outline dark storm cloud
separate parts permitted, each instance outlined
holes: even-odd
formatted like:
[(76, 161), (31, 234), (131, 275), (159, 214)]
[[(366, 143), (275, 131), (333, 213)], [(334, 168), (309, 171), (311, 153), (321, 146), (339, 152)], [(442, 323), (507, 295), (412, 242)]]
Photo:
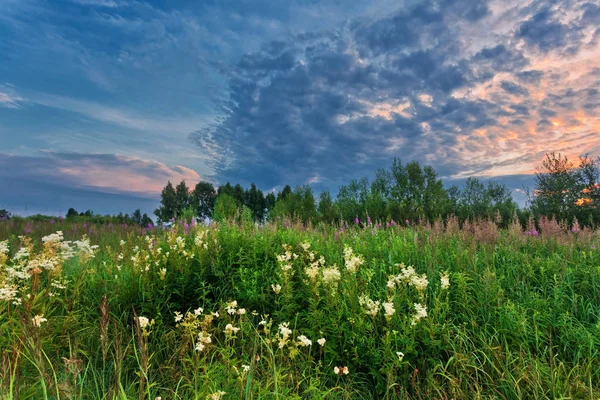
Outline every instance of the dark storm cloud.
[[(550, 130), (557, 109), (575, 111), (580, 105), (582, 96), (587, 96), (589, 107), (594, 103), (593, 92), (559, 90), (534, 102), (530, 101), (536, 86), (544, 79), (557, 87), (569, 76), (565, 71), (546, 72), (533, 68), (526, 49), (517, 44), (521, 39), (529, 47), (544, 52), (556, 49), (578, 51), (582, 29), (590, 22), (561, 22), (555, 12), (535, 4), (522, 12), (522, 19), (511, 33), (473, 51), (467, 51), (469, 38), (460, 37), (460, 27), (473, 25), (491, 14), (486, 2), (442, 1), (435, 6), (429, 3), (407, 6), (391, 15), (352, 20), (340, 30), (299, 35), (265, 45), (262, 51), (244, 55), (234, 68), (229, 69), (229, 100), (223, 104), (224, 114), (214, 125), (192, 134), (191, 138), (211, 160), (218, 181), (253, 182), (266, 189), (288, 183), (297, 184), (311, 182), (314, 187), (335, 190), (339, 184), (363, 175), (370, 175), (376, 168), (389, 166), (393, 158), (414, 159), (434, 165), (443, 176), (452, 176), (465, 170), (465, 157), (471, 153), (491, 152), (500, 140), (510, 151), (516, 144), (506, 142), (503, 131), (525, 129), (537, 122), (538, 129)], [(500, 163), (485, 158), (481, 161), (469, 160), (472, 173), (482, 173), (490, 168), (505, 167), (519, 159), (515, 156)], [(586, 21), (595, 15), (593, 7), (583, 11), (581, 19)], [(539, 153), (535, 152), (524, 157), (530, 163)], [(477, 87), (479, 98), (470, 94)], [(484, 132), (475, 137), (474, 131)]]
[[(462, 45), (450, 35), (452, 24), (459, 20), (475, 20), (488, 14), (488, 7), (448, 2), (438, 10), (423, 4), (371, 23), (354, 23), (345, 31), (267, 45), (264, 51), (244, 56), (230, 78), (230, 100), (223, 105), (226, 112), (223, 118), (209, 129), (193, 133), (192, 138), (207, 154), (212, 154), (218, 181), (254, 181), (263, 187), (272, 187), (291, 182), (319, 182), (333, 186), (361, 174), (369, 174), (376, 168), (388, 165), (394, 156), (411, 158), (425, 146), (427, 152), (436, 151), (424, 141), (425, 123), (435, 130), (436, 140), (449, 145), (455, 142), (456, 129), (475, 129), (495, 122), (489, 112), (496, 107), (485, 101), (460, 100), (449, 96), (453, 90), (463, 87), (476, 74), (471, 65), (477, 63), (492, 73), (511, 64), (515, 66), (528, 65), (522, 54), (501, 47), (483, 50), (471, 64), (456, 58), (456, 50)], [(408, 104), (401, 112), (389, 112), (403, 104)], [(423, 102), (421, 95), (431, 96), (431, 102)]]

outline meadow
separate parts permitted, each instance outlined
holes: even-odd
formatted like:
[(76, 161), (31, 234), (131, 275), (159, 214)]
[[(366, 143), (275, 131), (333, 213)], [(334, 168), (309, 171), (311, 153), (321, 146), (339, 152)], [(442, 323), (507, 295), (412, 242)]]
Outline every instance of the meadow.
[(305, 226), (286, 221), (264, 225), (223, 223), (206, 226), (180, 223), (170, 230), (126, 226), (74, 224), (63, 220), (36, 222), (14, 219), (0, 222), (0, 399), (406, 399), (600, 399), (600, 231), (565, 227), (547, 220), (523, 229), (517, 221), (500, 231), (491, 220), (460, 225), (451, 218), (447, 224), (370, 224)]

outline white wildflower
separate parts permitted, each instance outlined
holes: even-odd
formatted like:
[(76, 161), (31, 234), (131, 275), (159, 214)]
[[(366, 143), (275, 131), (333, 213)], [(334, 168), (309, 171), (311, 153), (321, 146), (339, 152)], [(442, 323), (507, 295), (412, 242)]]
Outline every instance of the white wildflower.
[(227, 303), (226, 310), (228, 314), (232, 315), (236, 313), (236, 309), (238, 305), (236, 300), (230, 301), (232, 302)]
[(47, 320), (47, 319), (42, 316), (45, 314), (40, 314), (42, 315), (37, 315), (32, 318), (32, 322), (35, 327), (41, 327), (41, 324), (48, 321)]
[(241, 328), (235, 327), (231, 324), (227, 324), (225, 328), (224, 333), (229, 336), (233, 335), (239, 331), (240, 329)]
[(415, 311), (416, 311), (412, 318), (411, 325), (416, 325), (416, 324), (419, 320), (424, 318), (427, 317), (427, 309), (426, 305), (422, 305), (418, 303), (414, 303)]
[(279, 294), (281, 290), (281, 285), (277, 284), (272, 284), (271, 286), (273, 291), (275, 294)]
[(217, 392), (207, 395), (206, 399), (209, 400), (220, 400), (222, 396), (223, 396), (227, 393), (223, 391), (217, 391)]
[(299, 340), (299, 345), (306, 347), (310, 346), (312, 345), (312, 341), (308, 339), (305, 335), (301, 335), (296, 338)]
[(183, 317), (182, 313), (181, 313), (177, 311), (175, 311), (175, 316), (174, 320), (175, 322), (179, 322), (182, 321)]
[(317, 342), (320, 346), (324, 346), (325, 342), (326, 344), (326, 340), (325, 338), (321, 338), (317, 340)]
[(341, 275), (339, 271), (335, 265), (332, 267), (323, 269), (322, 274), (324, 283), (331, 283), (339, 281), (341, 279)]
[(391, 302), (385, 302), (384, 301), (383, 306), (385, 312), (385, 316), (388, 320), (389, 319), (395, 314), (394, 304)]
[(447, 272), (444, 272), (441, 276), (440, 278), (441, 284), (442, 289), (448, 289), (450, 285), (449, 276)]

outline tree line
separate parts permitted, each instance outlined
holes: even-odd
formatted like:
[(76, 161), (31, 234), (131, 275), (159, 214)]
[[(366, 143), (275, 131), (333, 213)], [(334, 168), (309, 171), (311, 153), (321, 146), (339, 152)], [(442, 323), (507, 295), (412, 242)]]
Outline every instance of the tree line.
[(600, 223), (599, 205), (600, 201), (599, 160), (581, 156), (578, 163), (573, 163), (559, 153), (549, 153), (535, 174), (536, 189), (529, 193), (529, 206), (521, 209), (513, 199), (510, 189), (505, 185), (492, 180), (485, 183), (476, 178), (468, 178), (462, 188), (455, 185), (446, 187), (432, 166), (423, 166), (417, 161), (405, 163), (396, 158), (389, 169), (378, 169), (372, 181), (365, 177), (341, 186), (335, 198), (327, 191), (321, 192), (317, 199), (310, 185), (303, 185), (293, 188), (286, 184), (281, 191), (264, 194), (254, 183), (245, 189), (239, 184), (233, 185), (228, 182), (217, 189), (210, 182), (201, 182), (189, 189), (183, 180), (175, 188), (170, 181), (161, 192), (161, 206), (154, 212), (160, 222), (186, 217), (220, 220), (235, 218), (261, 222), (287, 217), (307, 223), (325, 222), (330, 223), (364, 223), (368, 221), (393, 221), (401, 223), (421, 221), (432, 222), (440, 218), (444, 219), (455, 215), (461, 222), (470, 219), (494, 219), (501, 225), (507, 225), (516, 214), (523, 222), (531, 216), (545, 216), (570, 223), (576, 218), (580, 223), (594, 226)]

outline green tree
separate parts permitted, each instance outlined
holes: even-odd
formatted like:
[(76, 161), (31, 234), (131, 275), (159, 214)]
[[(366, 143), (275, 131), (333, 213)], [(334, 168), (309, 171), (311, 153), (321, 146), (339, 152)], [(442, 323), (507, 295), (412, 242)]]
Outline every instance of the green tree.
[(331, 223), (335, 222), (338, 217), (335, 205), (329, 192), (327, 191), (322, 191), (319, 197), (318, 210), (317, 208), (318, 214), (321, 220), (327, 223)]
[(253, 182), (250, 187), (245, 194), (245, 200), (244, 204), (251, 210), (254, 220), (259, 221), (263, 221), (265, 213), (265, 199), (262, 191), (256, 187), (256, 186)]
[(192, 205), (194, 208), (197, 216), (202, 219), (211, 218), (217, 194), (212, 183), (206, 182), (199, 182), (195, 187), (192, 193)]
[(177, 186), (175, 190), (176, 194), (175, 216), (176, 218), (180, 216), (184, 210), (188, 208), (191, 202), (189, 189), (186, 184), (185, 180), (182, 180)]
[(536, 215), (541, 215), (552, 216), (560, 221), (569, 219), (572, 215), (574, 210), (575, 204), (579, 196), (577, 188), (577, 180), (574, 171), (575, 165), (565, 156), (553, 152), (546, 155), (541, 165), (537, 168), (535, 176), (536, 188), (534, 192), (534, 197), (532, 201), (532, 209)]
[(142, 214), (140, 210), (141, 209), (136, 209), (132, 215), (132, 219), (134, 223), (138, 225), (142, 225)]
[(66, 218), (71, 218), (76, 217), (78, 216), (78, 212), (73, 208), (69, 208), (66, 214)]
[(161, 206), (154, 211), (154, 213), (157, 217), (159, 222), (167, 222), (176, 216), (177, 208), (177, 196), (174, 188), (170, 181), (166, 185), (161, 192)]
[(213, 219), (218, 222), (235, 218), (238, 214), (238, 205), (236, 200), (231, 196), (227, 194), (221, 194), (217, 196), (213, 212)]

